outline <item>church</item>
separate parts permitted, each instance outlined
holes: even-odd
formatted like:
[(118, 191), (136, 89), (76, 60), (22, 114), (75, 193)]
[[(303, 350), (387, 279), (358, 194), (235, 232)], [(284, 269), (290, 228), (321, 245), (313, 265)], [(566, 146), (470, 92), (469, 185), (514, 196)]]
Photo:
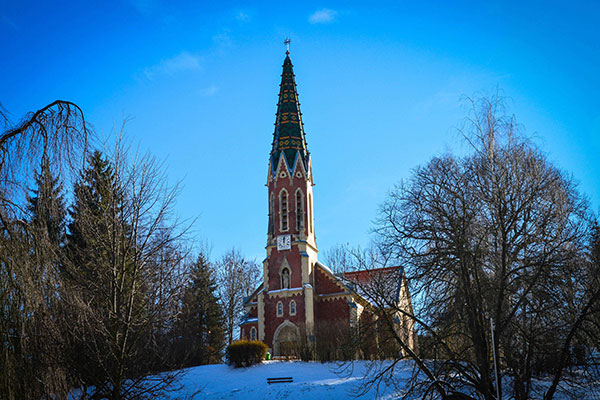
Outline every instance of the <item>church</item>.
[[(339, 335), (347, 335), (376, 318), (377, 303), (363, 290), (370, 280), (387, 281), (386, 301), (391, 301), (412, 315), (412, 307), (407, 284), (401, 267), (367, 270), (336, 275), (329, 268), (318, 261), (313, 208), (313, 174), (310, 154), (307, 147), (292, 63), (289, 54), (289, 40), (285, 40), (288, 47), (283, 65), (275, 125), (267, 175), (268, 199), (268, 227), (266, 249), (266, 258), (263, 263), (263, 281), (245, 301), (245, 315), (240, 325), (240, 338), (262, 341), (269, 346), (270, 352), (275, 356), (298, 356), (302, 349), (313, 348)], [(410, 345), (414, 347), (414, 330), (412, 320), (398, 312), (394, 317), (396, 328)]]

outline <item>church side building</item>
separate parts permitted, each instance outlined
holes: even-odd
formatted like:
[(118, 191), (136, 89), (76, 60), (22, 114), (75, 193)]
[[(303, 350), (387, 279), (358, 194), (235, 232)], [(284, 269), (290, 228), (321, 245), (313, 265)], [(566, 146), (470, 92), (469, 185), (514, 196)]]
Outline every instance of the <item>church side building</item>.
[[(266, 258), (263, 263), (263, 282), (245, 302), (246, 314), (240, 326), (242, 338), (264, 341), (274, 356), (296, 354), (300, 346), (307, 343), (314, 345), (319, 338), (318, 332), (325, 332), (328, 328), (349, 329), (358, 327), (362, 319), (366, 318), (374, 306), (366, 294), (360, 294), (356, 287), (375, 275), (368, 273), (356, 273), (337, 276), (317, 259), (318, 252), (315, 233), (313, 206), (313, 177), (311, 159), (307, 146), (293, 68), (288, 49), (284, 59), (272, 146), (269, 161), (267, 178), (268, 196), (268, 227), (266, 249)], [(402, 307), (412, 313), (409, 292), (400, 267), (377, 270), (377, 275), (398, 276), (393, 283), (391, 293)], [(414, 343), (413, 324), (400, 316), (396, 316), (399, 327), (410, 343)]]

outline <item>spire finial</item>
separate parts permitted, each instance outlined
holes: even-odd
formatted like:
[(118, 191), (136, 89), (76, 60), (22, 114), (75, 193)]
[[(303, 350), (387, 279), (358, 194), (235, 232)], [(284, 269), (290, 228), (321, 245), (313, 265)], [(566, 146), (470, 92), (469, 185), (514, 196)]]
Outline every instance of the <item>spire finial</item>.
[(289, 55), (289, 48), (290, 42), (291, 42), (289, 38), (286, 38), (284, 42), (284, 43), (286, 46), (286, 55)]

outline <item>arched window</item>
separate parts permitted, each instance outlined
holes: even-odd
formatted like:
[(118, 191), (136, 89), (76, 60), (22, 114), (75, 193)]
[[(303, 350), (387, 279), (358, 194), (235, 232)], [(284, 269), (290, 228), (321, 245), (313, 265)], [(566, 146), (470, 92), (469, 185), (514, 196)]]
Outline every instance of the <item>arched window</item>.
[(288, 195), (287, 190), (283, 189), (280, 193), (280, 230), (283, 231), (287, 231), (288, 229)]
[(299, 188), (296, 192), (296, 227), (298, 231), (299, 231), (304, 228), (304, 197), (302, 192)]
[(280, 300), (277, 304), (277, 316), (279, 317), (283, 316), (283, 305), (281, 301)]
[(281, 273), (281, 288), (284, 289), (289, 289), (290, 287), (290, 272), (288, 268), (284, 268)]
[(268, 233), (273, 235), (274, 231), (274, 195), (272, 192), (271, 195), (269, 199), (269, 208), (268, 213), (269, 211), (268, 218)]
[(308, 216), (309, 232), (312, 233), (313, 231), (313, 222), (312, 220), (313, 216), (312, 197), (310, 193), (308, 195)]
[(255, 327), (252, 327), (250, 330), (250, 340), (256, 340), (257, 338), (256, 332), (257, 334), (257, 332)]
[(296, 315), (296, 304), (294, 300), (293, 299), (290, 303), (289, 308), (290, 306), (290, 315)]

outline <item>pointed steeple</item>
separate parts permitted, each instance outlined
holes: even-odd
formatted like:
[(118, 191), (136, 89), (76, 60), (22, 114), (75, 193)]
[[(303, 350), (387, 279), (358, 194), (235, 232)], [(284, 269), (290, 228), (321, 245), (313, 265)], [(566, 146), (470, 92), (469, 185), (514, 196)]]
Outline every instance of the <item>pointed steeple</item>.
[(292, 172), (296, 162), (303, 162), (306, 171), (308, 168), (308, 160), (309, 154), (307, 148), (296, 87), (295, 78), (293, 71), (293, 66), (289, 54), (289, 39), (285, 42), (287, 47), (286, 56), (283, 64), (283, 68), (276, 118), (273, 143), (271, 154), (271, 161), (272, 173), (274, 174), (277, 168), (281, 156), (284, 156), (288, 169)]

